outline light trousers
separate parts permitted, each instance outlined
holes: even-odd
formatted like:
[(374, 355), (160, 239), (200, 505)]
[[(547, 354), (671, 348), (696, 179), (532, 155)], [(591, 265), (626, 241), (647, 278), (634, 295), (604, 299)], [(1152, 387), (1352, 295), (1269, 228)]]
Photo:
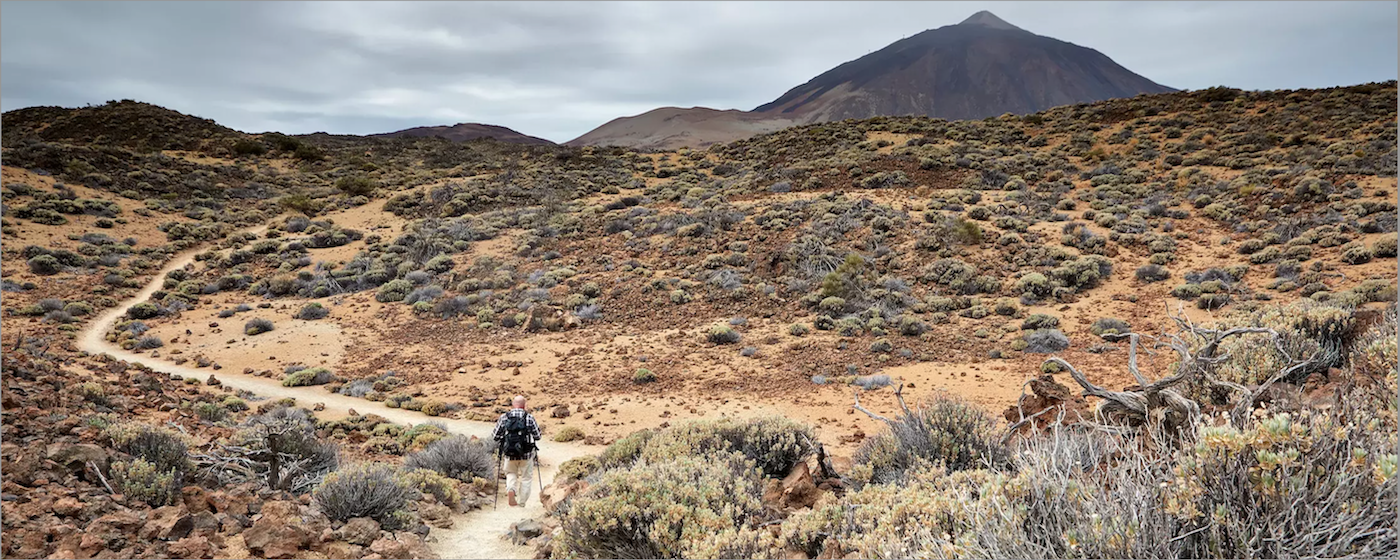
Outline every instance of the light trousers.
[(531, 484), (533, 473), (533, 461), (527, 458), (518, 460), (508, 459), (505, 464), (506, 482), (507, 491), (515, 491), (517, 502), (523, 505), (529, 498), (531, 491)]

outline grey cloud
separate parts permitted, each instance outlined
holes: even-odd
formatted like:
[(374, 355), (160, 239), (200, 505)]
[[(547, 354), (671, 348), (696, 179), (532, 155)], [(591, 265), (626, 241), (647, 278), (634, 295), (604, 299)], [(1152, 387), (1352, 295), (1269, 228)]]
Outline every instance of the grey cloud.
[(571, 139), (609, 120), (668, 105), (750, 109), (839, 64), (926, 29), (953, 24), (984, 8), (1027, 30), (1097, 49), (1131, 70), (1179, 89), (1226, 85), (1250, 89), (1325, 87), (1396, 78), (1397, 4), (1381, 2), (618, 2), (468, 2), (5, 2), (0, 5), (0, 109), (38, 105), (81, 105), (126, 97), (155, 103), (248, 131), (375, 133), (422, 125), (485, 122), (558, 141)]

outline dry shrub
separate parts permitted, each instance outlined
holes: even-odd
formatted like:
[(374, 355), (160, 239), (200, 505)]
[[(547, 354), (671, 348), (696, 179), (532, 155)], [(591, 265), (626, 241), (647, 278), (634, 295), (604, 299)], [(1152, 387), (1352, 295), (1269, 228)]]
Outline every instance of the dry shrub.
[(457, 435), (435, 441), (429, 444), (421, 451), (408, 455), (404, 460), (405, 469), (428, 469), (447, 477), (468, 482), (475, 478), (489, 479), (494, 475), (495, 461), (492, 448), (488, 443), (482, 440), (473, 440), (466, 436)]
[(856, 451), (853, 460), (856, 464), (849, 476), (856, 484), (884, 484), (903, 480), (908, 472), (936, 464), (951, 471), (987, 468), (1001, 469), (1010, 466), (1010, 451), (999, 442), (999, 423), (975, 405), (956, 397), (940, 394), (927, 403), (918, 405), (890, 422), (888, 428), (869, 439)]
[(329, 474), (316, 488), (313, 497), (323, 513), (334, 520), (345, 521), (358, 517), (372, 518), (386, 528), (399, 528), (402, 524), (403, 511), (407, 504), (416, 497), (415, 489), (389, 465), (374, 463), (357, 463)]

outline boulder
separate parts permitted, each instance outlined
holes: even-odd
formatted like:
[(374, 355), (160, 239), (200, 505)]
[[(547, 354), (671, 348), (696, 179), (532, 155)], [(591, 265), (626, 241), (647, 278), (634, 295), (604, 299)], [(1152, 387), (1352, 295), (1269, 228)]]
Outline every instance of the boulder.
[(361, 546), (367, 546), (379, 538), (381, 530), (379, 524), (372, 519), (363, 517), (350, 519), (344, 526), (340, 528), (340, 538), (349, 543)]
[(310, 535), (297, 524), (298, 519), (276, 518), (264, 516), (241, 534), (249, 550), (266, 558), (291, 558), (297, 555), (298, 551), (309, 543)]
[(167, 547), (167, 551), (171, 557), (191, 559), (196, 558), (209, 558), (214, 556), (215, 548), (208, 538), (201, 536), (192, 536), (180, 539), (172, 543)]
[(528, 519), (512, 524), (509, 533), (510, 538), (512, 542), (517, 545), (524, 545), (530, 540), (540, 536), (544, 531), (544, 526), (539, 522), (532, 519)]
[(575, 480), (565, 484), (550, 484), (540, 491), (540, 500), (546, 512), (553, 513), (557, 509), (559, 505), (573, 496), (588, 488), (588, 483), (581, 480)]
[(420, 503), (418, 509), (418, 514), (423, 521), (432, 527), (445, 529), (453, 527), (452, 510), (446, 506), (434, 503)]
[(106, 450), (99, 446), (92, 444), (60, 444), (49, 445), (46, 454), (48, 459), (67, 468), (73, 473), (85, 473), (87, 463), (92, 462), (100, 469), (106, 470), (108, 463), (109, 455)]
[(164, 506), (156, 509), (150, 513), (146, 522), (139, 533), (141, 538), (149, 540), (158, 539), (168, 541), (178, 540), (188, 536), (194, 527), (194, 519), (183, 505), (176, 506)]
[(392, 558), (399, 559), (411, 557), (408, 545), (395, 538), (389, 537), (376, 539), (369, 547), (370, 551), (384, 558)]

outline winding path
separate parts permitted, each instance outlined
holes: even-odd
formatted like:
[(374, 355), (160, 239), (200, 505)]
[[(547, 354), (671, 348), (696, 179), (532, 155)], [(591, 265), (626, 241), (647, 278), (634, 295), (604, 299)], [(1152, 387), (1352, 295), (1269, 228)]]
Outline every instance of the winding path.
[[(486, 507), (455, 516), (453, 529), (431, 529), (429, 547), (441, 558), (533, 558), (533, 549), (514, 545), (502, 537), (516, 521), (544, 516), (544, 510), (539, 500), (540, 488), (534, 488), (529, 505), (519, 508), (506, 507), (503, 497), (499, 508)], [(323, 403), (330, 414), (347, 415), (352, 408), (362, 413), (372, 412), (393, 422), (410, 425), (430, 420), (444, 424), (450, 433), (487, 438), (493, 427), (491, 423), (429, 417), (418, 412), (387, 407), (381, 403), (330, 393), (319, 387), (282, 387), (281, 381), (222, 370), (215, 375), (225, 386), (270, 398), (294, 397), (301, 403)], [(153, 293), (161, 288), (166, 273), (192, 262), (199, 248), (179, 253), (138, 294), (96, 318), (79, 335), (77, 348), (92, 354), (107, 354), (127, 362), (140, 363), (156, 371), (196, 378), (206, 377), (212, 372), (177, 365), (124, 350), (108, 342), (104, 336), (131, 305), (148, 300)], [(541, 473), (546, 484), (552, 480), (560, 463), (591, 452), (580, 445), (542, 442), (540, 455)], [(251, 233), (260, 233), (265, 227), (246, 230)]]

